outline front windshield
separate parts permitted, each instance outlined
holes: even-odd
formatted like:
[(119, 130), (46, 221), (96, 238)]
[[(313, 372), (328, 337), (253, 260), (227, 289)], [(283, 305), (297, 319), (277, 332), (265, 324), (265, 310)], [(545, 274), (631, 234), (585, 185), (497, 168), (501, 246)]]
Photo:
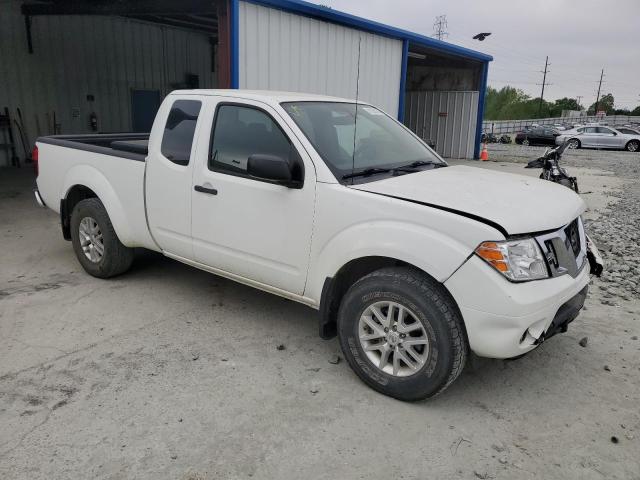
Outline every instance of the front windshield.
[(381, 111), (368, 105), (334, 102), (288, 102), (281, 104), (306, 136), (337, 178), (340, 179), (345, 175), (369, 169), (395, 168), (417, 162), (431, 162), (446, 165), (437, 155), (402, 126)]

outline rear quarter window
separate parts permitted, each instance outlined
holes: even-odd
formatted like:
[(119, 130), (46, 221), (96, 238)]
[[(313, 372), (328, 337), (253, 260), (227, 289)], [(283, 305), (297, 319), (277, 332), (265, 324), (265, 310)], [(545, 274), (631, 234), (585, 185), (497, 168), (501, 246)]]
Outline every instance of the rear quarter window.
[(167, 159), (176, 164), (185, 166), (189, 164), (194, 135), (197, 121), (201, 107), (201, 102), (194, 100), (176, 100), (173, 104), (169, 113), (163, 134), (161, 146), (161, 152)]

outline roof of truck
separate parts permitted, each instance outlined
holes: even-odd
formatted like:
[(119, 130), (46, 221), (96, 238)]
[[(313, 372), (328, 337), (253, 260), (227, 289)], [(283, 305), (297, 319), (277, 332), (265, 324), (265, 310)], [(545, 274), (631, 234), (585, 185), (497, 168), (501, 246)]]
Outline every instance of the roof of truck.
[[(178, 94), (183, 95), (194, 95), (221, 96), (256, 100), (268, 103), (275, 103), (299, 101), (320, 101), (343, 102), (354, 102), (355, 100), (351, 99), (321, 95), (308, 93), (279, 91), (261, 90), (227, 89), (195, 89), (193, 90), (174, 90), (170, 95)], [(358, 103), (368, 103), (362, 101)]]

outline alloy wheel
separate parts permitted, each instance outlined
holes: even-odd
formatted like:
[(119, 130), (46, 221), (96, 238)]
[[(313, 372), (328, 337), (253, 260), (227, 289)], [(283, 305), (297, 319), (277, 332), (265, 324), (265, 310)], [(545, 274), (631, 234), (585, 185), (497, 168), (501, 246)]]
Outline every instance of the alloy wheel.
[(401, 377), (406, 377), (415, 374), (423, 367), (429, 356), (429, 340), (425, 328), (415, 313), (400, 303), (389, 301), (379, 301), (368, 306), (361, 315), (358, 326), (358, 332), (360, 344), (368, 359), (380, 370), (390, 375)]
[(91, 217), (84, 217), (79, 224), (79, 233), (80, 245), (84, 254), (91, 262), (98, 263), (101, 261), (104, 255), (104, 245), (103, 236), (97, 221)]

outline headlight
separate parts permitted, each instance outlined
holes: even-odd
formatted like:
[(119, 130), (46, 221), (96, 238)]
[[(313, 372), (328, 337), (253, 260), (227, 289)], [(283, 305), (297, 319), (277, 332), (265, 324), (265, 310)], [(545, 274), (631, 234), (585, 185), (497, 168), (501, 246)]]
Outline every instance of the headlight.
[(477, 247), (475, 253), (490, 265), (509, 279), (513, 281), (524, 281), (540, 279), (548, 277), (548, 272), (545, 260), (541, 251), (536, 241), (532, 238), (497, 242), (484, 242)]

